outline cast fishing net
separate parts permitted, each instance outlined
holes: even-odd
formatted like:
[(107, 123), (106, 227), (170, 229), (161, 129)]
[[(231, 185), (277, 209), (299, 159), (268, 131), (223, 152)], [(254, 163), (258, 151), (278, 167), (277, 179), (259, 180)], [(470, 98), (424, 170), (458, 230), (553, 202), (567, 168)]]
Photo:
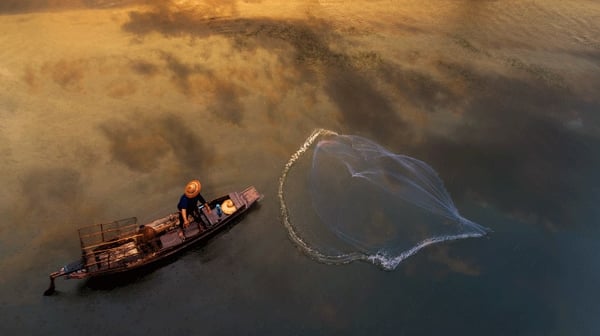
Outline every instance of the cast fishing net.
[(485, 235), (489, 230), (465, 218), (460, 215), (437, 173), (427, 164), (414, 158), (393, 153), (369, 139), (352, 135), (338, 135), (330, 130), (315, 130), (300, 148), (289, 160), (280, 179), (279, 194), (283, 221), (293, 242), (313, 258), (326, 263), (344, 263), (356, 260), (367, 260), (388, 270), (395, 269), (399, 263), (428, 245), (440, 242)]

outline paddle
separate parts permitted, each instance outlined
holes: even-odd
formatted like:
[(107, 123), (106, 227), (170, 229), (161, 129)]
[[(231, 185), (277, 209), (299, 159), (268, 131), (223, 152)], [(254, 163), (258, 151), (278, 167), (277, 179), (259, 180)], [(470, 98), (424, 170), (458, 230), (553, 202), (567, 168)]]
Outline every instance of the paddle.
[(49, 276), (50, 280), (50, 284), (48, 289), (42, 294), (45, 296), (50, 296), (54, 294), (55, 292), (55, 286), (54, 279), (58, 277), (62, 276), (66, 274), (64, 271), (58, 271), (60, 272), (55, 272), (53, 273)]
[(54, 279), (63, 276), (83, 269), (85, 266), (82, 260), (76, 260), (66, 265), (59, 270), (50, 274), (50, 284), (48, 289), (44, 292), (44, 296), (48, 296), (52, 295), (55, 291)]

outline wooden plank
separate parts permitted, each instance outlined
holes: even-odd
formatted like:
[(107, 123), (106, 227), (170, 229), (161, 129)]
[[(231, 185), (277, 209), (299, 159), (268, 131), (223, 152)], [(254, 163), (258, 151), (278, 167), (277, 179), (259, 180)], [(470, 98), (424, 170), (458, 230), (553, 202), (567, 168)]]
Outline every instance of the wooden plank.
[(236, 209), (241, 209), (245, 204), (245, 202), (240, 198), (238, 193), (236, 192), (229, 194), (229, 198), (232, 200)]
[(251, 186), (244, 190), (242, 193), (243, 198), (246, 200), (246, 204), (248, 205), (260, 200), (263, 197), (258, 192), (254, 186)]
[(187, 238), (197, 235), (200, 231), (199, 224), (195, 222), (193, 222), (187, 227), (189, 228), (184, 229), (184, 236)]
[[(100, 246), (112, 244), (131, 239), (138, 240), (143, 235), (139, 234), (135, 234), (137, 235), (133, 235), (125, 237), (119, 239), (106, 242), (102, 242), (94, 245), (85, 246), (83, 250), (88, 250), (93, 249)], [(110, 249), (106, 249), (104, 250), (109, 250), (113, 248), (108, 248)], [(96, 250), (96, 252), (102, 251), (100, 250)]]
[(179, 236), (177, 230), (173, 230), (173, 231), (167, 233), (161, 236), (160, 239), (162, 246), (163, 249), (178, 245), (182, 243), (183, 242), (181, 238)]
[(209, 222), (208, 224), (211, 226), (217, 223), (218, 223), (218, 217), (216, 213), (216, 210), (212, 209), (210, 213), (204, 208), (202, 209), (204, 216), (205, 214), (206, 218)]

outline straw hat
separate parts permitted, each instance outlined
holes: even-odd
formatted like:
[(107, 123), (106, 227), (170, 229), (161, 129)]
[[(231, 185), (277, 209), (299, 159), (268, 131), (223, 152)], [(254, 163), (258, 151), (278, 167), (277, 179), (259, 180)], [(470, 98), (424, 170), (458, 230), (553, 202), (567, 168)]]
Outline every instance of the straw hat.
[(199, 180), (193, 180), (189, 182), (188, 183), (185, 188), (185, 193), (186, 197), (191, 198), (193, 198), (199, 195), (201, 188), (201, 184)]
[(230, 215), (234, 213), (237, 209), (231, 199), (227, 199), (222, 203), (221, 208), (224, 214)]

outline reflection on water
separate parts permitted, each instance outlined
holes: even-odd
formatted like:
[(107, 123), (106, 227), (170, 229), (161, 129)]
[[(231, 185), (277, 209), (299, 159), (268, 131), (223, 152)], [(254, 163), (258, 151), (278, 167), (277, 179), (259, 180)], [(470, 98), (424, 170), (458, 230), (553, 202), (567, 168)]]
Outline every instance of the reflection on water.
[[(105, 323), (108, 318), (120, 326), (158, 315), (153, 307), (174, 307), (161, 317), (177, 317), (176, 326), (143, 326), (136, 332), (191, 331), (199, 318), (207, 332), (333, 333), (434, 334), (426, 325), (444, 325), (456, 333), (485, 334), (596, 334), (600, 301), (577, 279), (600, 280), (594, 243), (597, 239), (599, 143), (598, 99), (600, 47), (599, 3), (591, 1), (382, 1), (299, 1), (91, 0), (19, 1), (0, 1), (0, 170), (0, 268), (1, 331), (24, 333), (65, 331), (66, 315), (80, 314), (82, 322), (70, 322), (73, 333), (90, 329), (123, 332)], [(416, 157), (435, 166), (461, 212), (497, 232), (486, 241), (469, 241), (429, 249), (390, 274), (356, 265), (337, 267), (315, 264), (294, 251), (278, 218), (277, 179), (287, 159), (315, 127), (368, 137), (395, 152)], [(172, 211), (183, 184), (192, 177), (201, 179), (209, 197), (254, 183), (266, 196), (261, 208), (225, 235), (133, 284), (109, 291), (79, 290), (77, 284), (58, 283), (66, 291), (53, 301), (40, 298), (50, 271), (79, 254), (75, 231), (80, 225), (134, 216), (143, 221)], [(218, 316), (236, 316), (235, 327)], [(436, 323), (423, 323), (421, 315)]]

